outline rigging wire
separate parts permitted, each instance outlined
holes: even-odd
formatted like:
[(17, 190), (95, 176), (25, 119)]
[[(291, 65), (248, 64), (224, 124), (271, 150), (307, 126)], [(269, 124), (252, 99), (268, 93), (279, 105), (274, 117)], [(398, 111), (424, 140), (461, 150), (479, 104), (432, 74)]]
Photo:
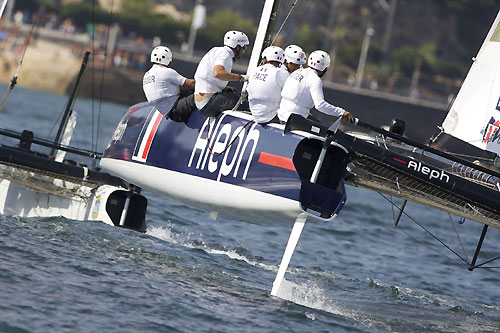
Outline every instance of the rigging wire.
[[(20, 58), (19, 63), (14, 76), (11, 81), (9, 88), (5, 95), (4, 95), (0, 104), (0, 112), (1, 112), (7, 100), (7, 99), (17, 83), (17, 79), (24, 60), (25, 55), (28, 48), (33, 37), (39, 20), (47, 2), (47, 0), (44, 0), (40, 5), (39, 11), (38, 11), (34, 21), (31, 26), (30, 32), (25, 42), (22, 54)], [(62, 117), (64, 112), (64, 108), (63, 106), (57, 118), (51, 128), (45, 139), (49, 140), (49, 137)]]
[(0, 112), (1, 112), (6, 103), (7, 99), (17, 83), (17, 79), (28, 47), (32, 38), (34, 34), (34, 31), (43, 12), (45, 8), (46, 0), (40, 5), (40, 7), (34, 21), (31, 26), (30, 32), (25, 42), (22, 54), (19, 61), (18, 66), (14, 75), (12, 79), (8, 89), (0, 102)]
[(44, 138), (48, 140), (49, 138), (52, 134), (55, 129), (55, 128), (60, 122), (62, 118), (64, 113), (65, 107), (63, 106), (60, 111), (56, 119), (53, 123), (52, 126), (47, 135), (47, 136)]
[[(465, 263), (469, 265), (469, 262), (465, 259), (459, 254), (440, 239), (431, 232), (415, 219), (403, 211), (402, 213), (419, 226), (433, 238), (446, 248), (453, 253), (460, 259)], [(390, 203), (393, 204), (386, 196), (381, 193), (379, 193), (382, 197)], [(410, 237), (418, 241), (419, 243), (424, 244), (426, 244), (418, 240), (411, 236), (403, 230), (399, 229), (404, 232)], [(432, 248), (434, 251), (450, 259), (450, 258), (439, 251), (433, 248)]]
[(394, 197), (390, 196), (391, 210), (392, 208), (393, 221), (396, 221), (396, 217), (394, 209), (394, 207), (397, 205), (393, 203), (393, 198)]
[(479, 264), (473, 266), (472, 268), (500, 268), (500, 266), (490, 267), (481, 267), (484, 265), (493, 261), (500, 259), (500, 256), (498, 256), (493, 258), (492, 258)]
[[(464, 248), (459, 236), (459, 240), (462, 245), (465, 255), (467, 259), (465, 259), (461, 256), (454, 250), (432, 233), (414, 218), (410, 216), (410, 215), (403, 211), (402, 213), (419, 226), (433, 238), (455, 255), (456, 257), (460, 259), (467, 264), (468, 268), (474, 268), (493, 269), (500, 268), (500, 266), (496, 266), (482, 267), (486, 264), (494, 261), (500, 259), (500, 256), (495, 257), (473, 266), (471, 266)], [(426, 246), (435, 252), (451, 260), (452, 260), (449, 256), (436, 249), (428, 243), (422, 241), (414, 237), (404, 230), (398, 228), (401, 232), (405, 233), (408, 237), (421, 244)], [(392, 201), (386, 197), (386, 196), (379, 192), (380, 195), (392, 205), (396, 205)]]
[[(447, 154), (459, 157), (468, 158), (476, 160), (480, 160), (487, 161), (491, 163), (494, 158), (495, 157), (485, 157), (472, 155), (459, 153), (456, 152), (446, 151)], [(435, 143), (439, 136), (443, 133), (445, 133), (443, 128), (441, 126), (437, 126), (438, 130), (439, 128), (439, 133), (436, 134), (432, 137), (429, 140), (430, 144)], [(490, 153), (491, 152), (485, 151), (486, 153)], [(471, 144), (473, 143), (469, 142), (467, 142)]]
[(286, 36), (291, 35), (291, 34), (295, 29), (300, 22), (301, 24), (301, 22), (304, 17), (308, 12), (309, 10), (316, 1), (317, 0), (312, 0), (304, 11), (303, 13), (298, 19), (294, 26), (290, 29), (286, 35)]
[(466, 251), (461, 238), (459, 234), (455, 224), (450, 213), (448, 213), (449, 218), (452, 225), (456, 234), (467, 261), (470, 262)]
[(95, 115), (94, 109), (95, 111), (94, 104), (94, 93), (95, 87), (94, 83), (95, 73), (95, 60), (96, 56), (95, 49), (95, 0), (93, 0), (92, 3), (92, 30), (91, 34), (92, 42), (92, 67), (91, 90), (91, 95), (92, 99), (91, 103), (92, 107), (91, 118), (92, 119), (91, 124), (91, 145), (92, 149), (97, 150), (95, 149), (94, 148), (94, 124), (95, 120), (94, 119)]
[[(104, 75), (106, 67), (106, 60), (108, 56), (107, 52), (107, 48), (106, 50), (103, 59), (103, 68), (101, 74), (101, 80), (100, 84), (101, 88), (99, 99), (99, 105), (98, 118), (96, 138), (96, 145), (94, 149), (96, 151), (97, 151), (97, 147), (99, 140), (99, 134), (101, 125), (102, 103), (103, 99), (104, 83)], [(105, 45), (108, 46), (109, 42), (110, 34), (112, 27), (113, 18), (114, 0), (112, 0), (111, 5), (108, 28), (106, 35), (106, 41)]]
[(298, 1), (299, 0), (295, 0), (293, 4), (292, 3), (291, 8), (288, 13), (280, 27), (276, 33), (271, 43), (273, 46), (276, 39), (280, 33), (284, 26), (288, 20)]

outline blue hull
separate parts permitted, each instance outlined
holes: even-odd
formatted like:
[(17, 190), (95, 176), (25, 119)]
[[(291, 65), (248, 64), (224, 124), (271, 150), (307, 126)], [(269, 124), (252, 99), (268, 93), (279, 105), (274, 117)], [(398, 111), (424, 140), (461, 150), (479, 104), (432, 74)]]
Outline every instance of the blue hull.
[[(293, 133), (283, 134), (283, 126), (274, 124), (262, 126), (255, 123), (250, 115), (239, 112), (225, 112), (217, 118), (207, 118), (195, 110), (185, 125), (165, 118), (152, 104), (144, 103), (131, 107), (122, 118), (114, 133), (104, 154), (101, 165), (125, 179), (154, 191), (169, 195), (177, 199), (188, 198), (190, 194), (182, 194), (182, 187), (172, 192), (166, 188), (170, 185), (161, 183), (165, 179), (157, 179), (157, 185), (151, 180), (141, 185), (141, 173), (144, 179), (151, 175), (145, 170), (163, 171), (161, 178), (180, 176), (191, 176), (182, 181), (202, 180), (199, 191), (212, 191), (204, 194), (208, 203), (214, 204), (212, 198), (217, 190), (228, 191), (236, 187), (244, 195), (264, 195), (257, 198), (248, 198), (248, 209), (259, 211), (259, 200), (278, 199), (288, 207), (276, 207), (276, 210), (284, 209), (293, 210), (284, 215), (295, 216), (305, 208), (298, 202), (305, 201), (316, 201), (314, 192), (321, 196), (333, 194), (333, 202), (319, 204), (332, 206), (325, 215), (324, 208), (315, 213), (325, 219), (333, 218), (342, 207), (345, 200), (345, 191), (343, 181), (344, 169), (340, 170), (340, 180), (332, 186), (327, 184), (311, 184), (308, 180), (319, 155), (323, 139), (302, 133)], [(230, 207), (234, 198), (220, 199), (220, 207)], [(204, 197), (200, 196), (196, 201), (200, 201), (202, 208), (211, 209), (203, 205)], [(116, 161), (120, 161), (122, 167), (114, 167)], [(193, 191), (191, 187), (186, 186), (186, 192)], [(301, 165), (298, 171), (296, 164)]]

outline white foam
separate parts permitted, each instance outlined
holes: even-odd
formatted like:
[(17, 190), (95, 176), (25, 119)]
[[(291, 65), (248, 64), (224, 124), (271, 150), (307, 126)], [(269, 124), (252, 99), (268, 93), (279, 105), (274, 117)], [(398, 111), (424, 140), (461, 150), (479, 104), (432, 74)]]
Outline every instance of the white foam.
[(355, 312), (325, 297), (325, 291), (312, 281), (308, 281), (305, 283), (295, 283), (284, 279), (277, 294), (277, 297), (306, 307), (319, 310), (349, 318), (358, 320), (357, 315)]
[(163, 227), (154, 227), (148, 228), (146, 233), (151, 236), (157, 238), (161, 239), (170, 243), (185, 246), (189, 248), (202, 250), (210, 254), (223, 255), (227, 256), (231, 259), (236, 260), (243, 261), (252, 266), (259, 267), (272, 271), (277, 271), (277, 267), (273, 265), (269, 265), (261, 263), (251, 260), (244, 256), (237, 253), (235, 250), (231, 249), (227, 250), (213, 249), (207, 246), (203, 240), (200, 241), (201, 245), (195, 244), (179, 235), (174, 233), (167, 227)]

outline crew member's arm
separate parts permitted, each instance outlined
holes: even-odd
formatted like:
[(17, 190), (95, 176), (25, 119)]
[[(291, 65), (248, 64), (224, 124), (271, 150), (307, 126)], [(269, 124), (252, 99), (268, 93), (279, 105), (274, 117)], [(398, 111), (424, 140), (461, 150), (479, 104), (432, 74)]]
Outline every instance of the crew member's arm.
[(238, 74), (234, 73), (228, 72), (225, 70), (224, 66), (220, 65), (215, 65), (213, 71), (213, 76), (218, 79), (220, 80), (227, 81), (240, 81), (242, 80), (242, 76)]
[(342, 116), (343, 119), (352, 122), (353, 118), (351, 114), (347, 111), (342, 108), (333, 105), (325, 101), (322, 87), (320, 79), (319, 80), (311, 84), (310, 89), (315, 108), (319, 111), (327, 114), (333, 116)]
[(183, 85), (180, 86), (180, 91), (193, 91), (195, 88), (195, 80), (193, 79), (187, 79), (186, 77), (186, 79), (183, 84)]

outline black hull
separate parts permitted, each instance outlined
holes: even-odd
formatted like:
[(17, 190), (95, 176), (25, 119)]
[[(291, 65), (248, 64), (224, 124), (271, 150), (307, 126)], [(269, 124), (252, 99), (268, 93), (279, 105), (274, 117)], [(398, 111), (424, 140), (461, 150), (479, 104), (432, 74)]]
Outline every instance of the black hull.
[(0, 162), (8, 165), (35, 170), (42, 172), (49, 173), (55, 178), (64, 179), (70, 179), (75, 182), (86, 182), (98, 185), (108, 185), (120, 187), (127, 189), (129, 187), (128, 183), (117, 177), (113, 176), (108, 173), (87, 169), (83, 166), (57, 162), (50, 158), (31, 152), (23, 151), (13, 147), (4, 146), (0, 146)]
[[(348, 134), (339, 130), (333, 135), (333, 140), (349, 150), (351, 162), (350, 175), (345, 180), (347, 184), (383, 193), (428, 206), (489, 225), (500, 228), (500, 173), (456, 157), (428, 146), (422, 145), (406, 138), (365, 123), (359, 122), (359, 132)], [(321, 128), (320, 135), (325, 136), (328, 132), (327, 128), (317, 123), (312, 122), (301, 117), (291, 116), (286, 131), (297, 129), (307, 131), (311, 128)], [(382, 135), (374, 136), (373, 132), (377, 132)]]
[[(444, 167), (440, 161), (423, 156), (420, 161), (409, 155), (404, 155), (359, 139), (344, 133), (338, 132), (335, 136), (339, 143), (345, 146), (353, 153), (352, 162), (355, 167), (353, 171), (354, 177), (346, 179), (346, 183), (350, 185), (365, 188), (422, 204), (489, 225), (500, 228), (500, 193), (492, 184), (480, 184), (482, 183), (448, 172), (452, 166)], [(430, 171), (439, 169), (439, 177), (430, 179), (428, 174), (421, 173), (426, 166)], [(409, 161), (414, 161), (413, 167), (408, 167)]]

